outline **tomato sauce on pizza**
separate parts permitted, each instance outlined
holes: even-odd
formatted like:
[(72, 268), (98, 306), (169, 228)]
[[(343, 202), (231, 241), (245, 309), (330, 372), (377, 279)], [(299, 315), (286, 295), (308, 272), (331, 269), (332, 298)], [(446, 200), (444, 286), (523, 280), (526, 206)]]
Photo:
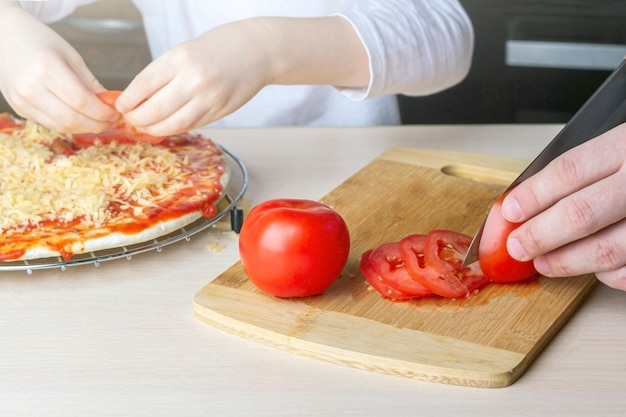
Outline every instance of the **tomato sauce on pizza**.
[(59, 256), (68, 261), (75, 254), (120, 247), (148, 241), (172, 232), (202, 217), (212, 218), (217, 212), (217, 205), (230, 178), (230, 172), (223, 151), (212, 141), (197, 134), (186, 133), (168, 137), (158, 143), (140, 143), (123, 133), (107, 132), (102, 134), (60, 135), (32, 122), (15, 119), (5, 113), (0, 116), (0, 262)]

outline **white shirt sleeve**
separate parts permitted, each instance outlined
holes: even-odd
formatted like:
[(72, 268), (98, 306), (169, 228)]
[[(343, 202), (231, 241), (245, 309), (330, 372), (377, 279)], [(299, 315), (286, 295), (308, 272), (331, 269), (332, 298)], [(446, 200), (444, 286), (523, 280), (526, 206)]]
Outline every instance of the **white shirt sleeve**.
[(446, 89), (460, 82), (468, 73), (473, 52), (474, 36), (471, 21), (457, 0), (352, 0), (346, 4), (339, 14), (351, 22), (367, 50), (370, 64), (370, 83), (367, 89), (339, 89), (342, 94), (354, 100), (361, 100), (386, 94), (427, 95)]
[(97, 0), (62, 0), (40, 1), (19, 1), (21, 7), (45, 23), (50, 23), (55, 22), (69, 15), (78, 7), (82, 5), (96, 1)]

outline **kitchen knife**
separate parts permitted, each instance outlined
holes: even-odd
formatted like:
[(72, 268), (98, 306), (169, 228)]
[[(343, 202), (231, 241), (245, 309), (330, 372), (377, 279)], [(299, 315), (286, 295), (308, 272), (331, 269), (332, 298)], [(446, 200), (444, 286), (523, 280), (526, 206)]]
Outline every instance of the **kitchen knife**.
[[(605, 132), (626, 121), (626, 59), (615, 70), (601, 85), (547, 146), (505, 191), (509, 190), (541, 170), (559, 155)], [(464, 260), (464, 265), (468, 265), (478, 260), (478, 250), (486, 219), (486, 217), (473, 239)]]

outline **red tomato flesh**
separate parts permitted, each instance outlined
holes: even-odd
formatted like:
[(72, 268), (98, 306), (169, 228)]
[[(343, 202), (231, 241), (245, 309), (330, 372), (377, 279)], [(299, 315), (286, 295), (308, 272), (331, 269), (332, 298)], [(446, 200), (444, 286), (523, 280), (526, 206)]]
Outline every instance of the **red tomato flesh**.
[(536, 275), (537, 273), (532, 261), (522, 262), (515, 259), (510, 256), (506, 247), (507, 238), (511, 232), (521, 225), (520, 223), (512, 223), (503, 218), (501, 212), (502, 202), (506, 194), (498, 199), (491, 208), (486, 220), (482, 237), (480, 242), (478, 255), (481, 271), (492, 281), (498, 283), (511, 283), (521, 281), (527, 279)]
[(407, 300), (415, 298), (415, 296), (410, 294), (405, 293), (394, 288), (389, 285), (383, 279), (376, 271), (373, 267), (370, 261), (372, 250), (364, 252), (360, 260), (360, 269), (368, 283), (380, 294), (384, 297), (393, 300)]
[(467, 287), (470, 294), (488, 284), (490, 281), (483, 273), (478, 262), (475, 262), (465, 267), (461, 280), (463, 284)]
[(411, 276), (406, 267), (400, 252), (400, 246), (399, 242), (391, 242), (379, 246), (373, 250), (370, 256), (369, 261), (372, 266), (379, 276), (384, 277), (383, 281), (391, 287), (403, 293), (417, 297), (421, 297), (431, 295), (431, 291)]
[[(121, 116), (115, 126), (105, 132), (97, 134), (87, 134), (73, 135), (78, 137), (78, 141), (86, 142), (100, 140), (103, 142), (117, 140), (116, 138), (125, 137), (127, 142), (129, 139), (136, 142), (149, 143), (158, 143), (166, 138), (163, 136), (154, 136), (139, 132), (136, 128), (131, 125)], [(101, 101), (115, 109), (115, 104), (122, 92), (114, 90), (108, 90), (96, 94)]]
[(347, 225), (339, 214), (324, 204), (309, 200), (287, 199), (278, 199), (264, 202), (254, 207), (243, 222), (239, 238), (239, 252), (242, 265), (249, 278), (258, 288), (267, 293), (281, 298), (304, 297), (322, 293), (338, 278), (347, 261), (350, 247), (350, 238)]
[(471, 243), (472, 238), (466, 235), (460, 233), (444, 230), (433, 230), (427, 234), (426, 238), (424, 258), (426, 262), (442, 273), (448, 273), (458, 277), (463, 285), (465, 285), (470, 293), (486, 284), (490, 281), (486, 278), (477, 262), (467, 266), (463, 266), (463, 261)]
[(9, 113), (0, 113), (0, 132), (9, 133), (18, 128), (23, 127), (23, 122), (19, 122), (12, 117)]
[(471, 243), (471, 238), (463, 234), (444, 230), (433, 230), (427, 234), (424, 244), (425, 249), (424, 254), (425, 262), (431, 265), (438, 270), (461, 271), (463, 268), (463, 263), (464, 257)]
[(465, 267), (462, 263), (472, 238), (459, 233), (443, 230), (434, 230), (426, 234), (414, 234), (406, 236), (398, 242), (385, 243), (363, 254), (360, 263), (361, 271), (366, 279), (383, 297), (398, 300), (404, 300), (433, 295), (456, 299), (470, 296), (472, 293), (490, 282), (483, 274), (477, 262)]
[[(456, 268), (449, 264), (440, 262), (434, 263), (428, 262), (425, 254), (430, 251), (438, 251), (437, 245), (433, 248), (427, 248), (426, 243), (430, 240), (422, 235), (410, 235), (400, 240), (400, 251), (407, 265), (407, 269), (413, 277), (435, 294), (449, 298), (461, 298), (469, 295), (469, 290), (462, 282)], [(429, 242), (436, 245), (437, 241), (432, 239)]]
[(121, 91), (113, 90), (107, 90), (96, 94), (99, 99), (106, 104), (113, 108), (115, 108), (115, 104), (122, 92)]

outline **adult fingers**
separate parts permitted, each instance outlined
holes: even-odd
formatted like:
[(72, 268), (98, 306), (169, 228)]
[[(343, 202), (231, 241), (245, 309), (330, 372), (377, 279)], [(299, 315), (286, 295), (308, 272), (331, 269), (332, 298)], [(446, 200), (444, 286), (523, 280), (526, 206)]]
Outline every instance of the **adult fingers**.
[(591, 235), (620, 221), (626, 217), (626, 195), (623, 191), (623, 185), (626, 181), (626, 172), (621, 171), (577, 191), (565, 197), (543, 212), (527, 221), (510, 234), (506, 244), (511, 256), (519, 260), (529, 260)]
[(612, 288), (621, 290), (626, 292), (626, 266), (613, 270), (609, 271), (605, 271), (596, 273), (598, 280), (602, 282), (606, 285)]
[(624, 137), (626, 137), (626, 124), (623, 124), (565, 153), (550, 163), (542, 170), (513, 189), (507, 196), (503, 202), (502, 213), (507, 220), (514, 222), (522, 222), (547, 209), (563, 198), (618, 171), (621, 167), (625, 160)]
[(626, 232), (626, 219), (615, 224), (583, 239), (577, 241), (535, 259), (535, 266), (542, 275), (553, 277), (561, 277), (572, 276), (595, 272), (598, 279), (615, 288), (620, 287), (626, 290), (626, 241), (622, 238)]

